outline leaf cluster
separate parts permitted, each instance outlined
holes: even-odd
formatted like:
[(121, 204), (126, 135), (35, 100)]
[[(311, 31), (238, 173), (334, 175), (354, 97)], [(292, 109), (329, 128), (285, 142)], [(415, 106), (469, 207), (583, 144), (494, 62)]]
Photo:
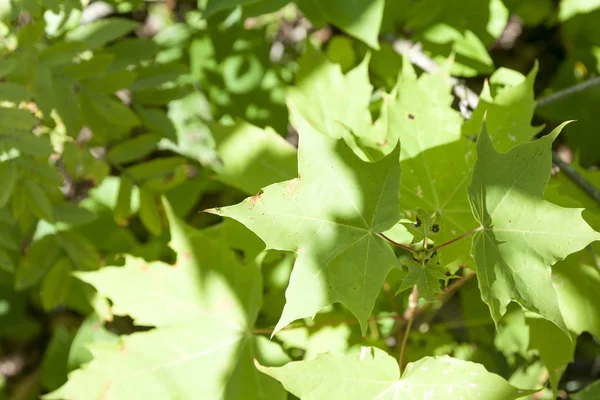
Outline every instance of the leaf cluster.
[[(0, 5), (0, 399), (412, 399), (416, 398), (549, 399), (582, 389), (573, 398), (590, 399), (600, 397), (597, 372), (577, 373), (600, 353), (594, 338), (600, 337), (600, 232), (598, 135), (593, 134), (598, 118), (591, 105), (600, 87), (591, 76), (600, 72), (599, 2), (567, 0), (460, 0), (460, 7), (443, 0), (366, 0), (358, 3), (339, 0), (217, 0), (146, 2), (139, 0), (82, 1), (14, 0)], [(530, 44), (528, 34), (560, 28), (564, 54), (556, 70), (546, 56), (509, 58), (506, 50)], [(567, 171), (552, 169), (560, 148), (573, 158)], [(401, 55), (405, 38), (420, 44)], [(465, 81), (479, 92), (468, 99)]]

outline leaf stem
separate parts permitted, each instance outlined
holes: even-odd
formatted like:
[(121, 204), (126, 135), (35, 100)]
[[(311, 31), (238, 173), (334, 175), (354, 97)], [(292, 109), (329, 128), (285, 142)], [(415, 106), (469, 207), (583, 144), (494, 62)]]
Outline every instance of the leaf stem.
[(399, 355), (398, 362), (401, 371), (403, 370), (404, 358), (406, 346), (408, 339), (409, 334), (411, 329), (418, 305), (418, 290), (416, 285), (414, 285), (411, 294), (409, 295), (408, 302), (408, 306), (404, 314), (404, 319), (408, 320), (405, 328), (402, 342)]
[(389, 238), (382, 233), (379, 233), (378, 235), (387, 241), (395, 246), (406, 250), (412, 253), (414, 253), (414, 250), (408, 245), (398, 243)]
[(474, 233), (481, 231), (484, 228), (481, 226), (478, 227), (473, 229), (449, 241), (434, 247), (431, 249), (431, 253), (439, 249), (449, 245), (460, 240), (461, 239)]

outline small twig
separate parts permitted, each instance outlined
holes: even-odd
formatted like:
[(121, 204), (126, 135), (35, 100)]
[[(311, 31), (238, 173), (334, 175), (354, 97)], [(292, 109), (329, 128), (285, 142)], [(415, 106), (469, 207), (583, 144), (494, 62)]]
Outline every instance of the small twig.
[(473, 229), (449, 241), (434, 247), (431, 249), (431, 253), (439, 249), (447, 246), (462, 239), (463, 238), (477, 232), (481, 231), (484, 228), (481, 226), (478, 227)]
[(412, 253), (414, 253), (414, 251), (410, 246), (396, 242), (386, 236), (382, 233), (377, 234), (393, 245), (406, 250)]
[(404, 319), (407, 320), (407, 324), (405, 328), (398, 361), (401, 372), (403, 369), (404, 358), (407, 341), (418, 306), (418, 290), (415, 284), (408, 299), (408, 306), (404, 314)]
[(578, 84), (561, 90), (536, 100), (536, 108), (542, 107), (548, 104), (562, 99), (578, 92), (583, 91), (596, 85), (600, 85), (600, 77), (594, 77)]
[(591, 197), (600, 204), (600, 191), (588, 180), (577, 172), (574, 167), (563, 161), (554, 150), (552, 153), (552, 162), (562, 171), (575, 183)]

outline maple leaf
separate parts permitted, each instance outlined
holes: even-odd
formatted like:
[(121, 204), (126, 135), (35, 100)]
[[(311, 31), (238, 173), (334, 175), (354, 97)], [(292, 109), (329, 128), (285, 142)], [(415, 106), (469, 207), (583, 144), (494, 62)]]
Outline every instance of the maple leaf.
[(517, 144), (530, 141), (544, 126), (534, 127), (530, 125), (536, 105), (535, 101), (534, 84), (538, 69), (537, 62), (526, 77), (509, 69), (500, 70), (493, 74), (489, 81), (494, 82), (495, 78), (501, 76), (500, 71), (504, 71), (505, 75), (517, 76), (512, 79), (519, 79), (518, 83), (504, 87), (493, 97), (489, 82), (485, 81), (480, 97), (479, 102), (470, 119), (463, 124), (462, 133), (467, 136), (477, 135), (484, 119), (495, 148), (501, 151), (505, 151)]
[(508, 400), (520, 398), (536, 390), (522, 390), (514, 387), (498, 375), (488, 372), (482, 365), (445, 356), (435, 357), (426, 357), (407, 365), (401, 376), (396, 360), (383, 351), (376, 348), (362, 347), (361, 352), (350, 355), (324, 354), (313, 360), (292, 362), (282, 367), (269, 368), (257, 365), (260, 370), (280, 381), (287, 390), (303, 400), (332, 399), (354, 400), (373, 399), (407, 400), (416, 399), (444, 399), (475, 398), (483, 400)]
[[(416, 74), (410, 62), (406, 61), (395, 90), (398, 96), (385, 96), (380, 118), (376, 122), (372, 136), (379, 138), (385, 137), (389, 146), (399, 140), (403, 144), (400, 156), (403, 177), (400, 187), (400, 194), (402, 209), (413, 220), (421, 208), (429, 215), (434, 215), (442, 222), (435, 239), (436, 243), (445, 243), (477, 226), (471, 214), (468, 198), (465, 194), (475, 159), (475, 145), (460, 134), (462, 119), (459, 113), (451, 108), (452, 101), (450, 77), (447, 68), (443, 68), (432, 74), (424, 74), (417, 78)], [(473, 264), (469, 256), (469, 242), (460, 241), (450, 246), (440, 249), (439, 254), (440, 260), (446, 265), (457, 261), (462, 264)]]
[(307, 46), (306, 53), (299, 59), (299, 70), (296, 79), (296, 85), (288, 88), (288, 100), (299, 113), (309, 120), (316, 130), (331, 137), (346, 137), (349, 130), (358, 133), (365, 132), (371, 124), (371, 116), (369, 110), (370, 97), (374, 87), (369, 82), (368, 74), (369, 56), (365, 57), (361, 63), (344, 75), (340, 65), (332, 62), (322, 53), (311, 46)]
[(377, 234), (392, 228), (399, 219), (398, 202), (398, 188), (400, 179), (399, 146), (387, 156), (375, 163), (363, 162), (343, 140), (336, 140), (321, 134), (292, 109), (299, 132), (299, 178), (271, 185), (239, 204), (207, 211), (238, 220), (255, 233), (266, 243), (268, 249), (295, 251), (298, 255), (286, 293), (287, 301), (274, 333), (296, 319), (313, 316), (324, 306), (337, 302), (343, 303), (358, 319), (364, 332), (376, 298), (387, 274), (393, 268), (400, 268), (391, 247)]
[(488, 134), (485, 125), (477, 143), (477, 159), (468, 193), (474, 216), (481, 225), (472, 241), (472, 254), (476, 263), (478, 280), (482, 298), (489, 306), (492, 317), (496, 323), (505, 314), (507, 305), (513, 300), (527, 309), (549, 320), (569, 335), (558, 305), (557, 295), (552, 285), (550, 266), (572, 253), (582, 249), (591, 242), (600, 239), (600, 234), (589, 227), (581, 215), (583, 208), (562, 208), (542, 199), (544, 189), (550, 177), (551, 167), (551, 144), (565, 124), (558, 127), (550, 134), (536, 141), (516, 146), (506, 153), (497, 152)]
[(443, 279), (446, 283), (448, 279), (456, 277), (451, 275), (447, 276), (447, 270), (440, 264), (430, 260), (427, 264), (422, 265), (412, 260), (408, 260), (403, 263), (408, 269), (408, 273), (404, 278), (396, 293), (398, 293), (411, 288), (416, 284), (417, 286), (419, 297), (423, 298), (426, 300), (433, 300), (437, 294), (442, 293), (440, 282)]
[(137, 325), (156, 327), (150, 330), (121, 337), (120, 343), (100, 343), (91, 348), (94, 360), (70, 374), (68, 382), (56, 391), (44, 396), (45, 399), (82, 399), (101, 398), (139, 400), (183, 398), (223, 399), (284, 399), (285, 392), (278, 383), (256, 370), (252, 363), (252, 358), (261, 358), (261, 350), (279, 346), (251, 333), (261, 303), (262, 287), (260, 272), (255, 263), (243, 267), (223, 242), (213, 240), (203, 233), (185, 225), (169, 211), (172, 245), (178, 256), (176, 264), (170, 265), (160, 262), (148, 263), (142, 259), (128, 256), (124, 267), (106, 267), (98, 271), (76, 274), (79, 278), (92, 285), (102, 294), (113, 301), (113, 314), (131, 316)]

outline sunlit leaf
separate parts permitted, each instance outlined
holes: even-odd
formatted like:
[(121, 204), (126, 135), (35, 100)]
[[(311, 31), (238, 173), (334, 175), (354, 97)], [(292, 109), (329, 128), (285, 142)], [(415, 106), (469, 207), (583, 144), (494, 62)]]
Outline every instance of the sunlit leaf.
[[(231, 251), (221, 242), (214, 241), (201, 232), (188, 227), (171, 215), (169, 219), (171, 227), (171, 244), (178, 256), (176, 264), (170, 265), (160, 262), (148, 263), (144, 260), (128, 257), (124, 267), (108, 267), (96, 272), (77, 274), (81, 279), (91, 284), (113, 302), (113, 312), (119, 315), (130, 315), (137, 325), (155, 327), (151, 330), (121, 337), (119, 343), (101, 343), (91, 346), (93, 360), (69, 375), (69, 380), (63, 387), (43, 398), (52, 399), (75, 397), (82, 393), (94, 397), (104, 395), (108, 386), (112, 396), (134, 399), (166, 399), (193, 393), (201, 398), (213, 398), (284, 399), (285, 393), (279, 384), (256, 370), (252, 364), (252, 357), (263, 358), (257, 354), (262, 345), (250, 332), (258, 311), (262, 290), (260, 274), (256, 265), (241, 266)], [(128, 284), (132, 279), (139, 283), (135, 287)]]
[(516, 399), (532, 392), (515, 388), (499, 376), (488, 372), (482, 365), (445, 356), (437, 357), (427, 357), (406, 366), (406, 370), (401, 376), (396, 360), (383, 351), (376, 348), (362, 348), (360, 353), (347, 356), (331, 354), (322, 355), (314, 360), (293, 362), (279, 368), (258, 367), (265, 373), (281, 381), (286, 389), (303, 400), (322, 399), (322, 398), (355, 400), (370, 399), (392, 399), (396, 400), (425, 399), (448, 399), (474, 397), (484, 400)]
[(235, 206), (213, 209), (209, 212), (237, 219), (264, 240), (268, 249), (295, 251), (298, 255), (286, 294), (287, 302), (275, 332), (296, 319), (313, 316), (324, 306), (337, 302), (343, 303), (358, 319), (364, 331), (375, 300), (389, 270), (399, 265), (389, 245), (376, 234), (392, 227), (399, 219), (397, 198), (400, 170), (398, 163), (399, 146), (386, 157), (375, 163), (367, 163), (359, 159), (343, 141), (329, 138), (321, 134), (300, 116), (295, 114), (300, 137), (298, 157), (299, 178), (266, 187), (256, 195)]
[[(493, 318), (497, 323), (504, 313), (509, 302), (514, 301), (552, 322), (568, 335), (568, 331), (560, 311), (555, 290), (552, 286), (550, 268), (554, 263), (581, 249), (591, 242), (600, 239), (600, 234), (591, 229), (581, 216), (582, 209), (565, 209), (541, 199), (550, 174), (551, 157), (550, 150), (552, 142), (561, 130), (560, 126), (549, 135), (530, 143), (518, 145), (506, 153), (498, 153), (485, 129), (478, 139), (477, 148), (478, 157), (469, 189), (469, 196), (475, 217), (481, 225), (474, 237), (472, 251), (477, 267), (478, 280), (483, 300), (488, 304)], [(564, 226), (570, 226), (566, 232)]]

